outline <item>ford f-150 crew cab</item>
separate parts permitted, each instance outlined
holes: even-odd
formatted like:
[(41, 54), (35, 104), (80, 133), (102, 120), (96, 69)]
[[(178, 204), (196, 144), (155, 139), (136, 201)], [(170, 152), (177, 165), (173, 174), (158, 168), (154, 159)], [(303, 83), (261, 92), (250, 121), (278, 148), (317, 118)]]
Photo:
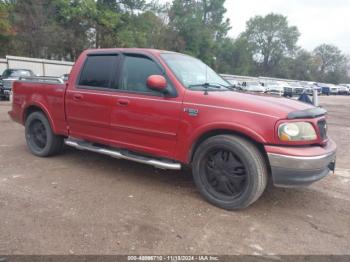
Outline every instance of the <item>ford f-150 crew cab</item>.
[(247, 207), (259, 198), (263, 192), (269, 179), (277, 186), (292, 186), (307, 185), (324, 177), (335, 167), (336, 144), (327, 135), (326, 110), (286, 98), (249, 94), (234, 90), (230, 85), (211, 69), (199, 60), (189, 56), (173, 52), (147, 49), (99, 49), (84, 51), (74, 65), (66, 83), (38, 81), (34, 78), (16, 81), (13, 86), (13, 96), (12, 109), (9, 114), (13, 120), (25, 125), (25, 137), (30, 151), (35, 155), (43, 157), (54, 155), (61, 151), (64, 144), (83, 150), (87, 150), (123, 159), (131, 160), (164, 169), (180, 169), (185, 165), (191, 166), (195, 183), (202, 195), (213, 204), (226, 209), (237, 209)]

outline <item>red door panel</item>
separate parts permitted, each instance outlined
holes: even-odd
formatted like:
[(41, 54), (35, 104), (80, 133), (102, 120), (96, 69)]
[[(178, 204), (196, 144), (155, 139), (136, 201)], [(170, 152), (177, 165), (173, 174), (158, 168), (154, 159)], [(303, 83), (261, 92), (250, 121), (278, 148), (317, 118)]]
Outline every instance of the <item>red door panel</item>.
[(111, 138), (110, 121), (110, 117), (114, 99), (108, 92), (73, 89), (74, 90), (67, 90), (66, 99), (67, 121), (70, 129), (70, 136), (95, 141), (109, 141)]
[(170, 158), (174, 156), (175, 147), (177, 142), (177, 134), (181, 109), (181, 102), (173, 98), (168, 98), (153, 96), (130, 94), (126, 95), (118, 95), (118, 98), (114, 100), (115, 104), (112, 110), (111, 119), (111, 127), (113, 134), (113, 140), (117, 143), (139, 151)]

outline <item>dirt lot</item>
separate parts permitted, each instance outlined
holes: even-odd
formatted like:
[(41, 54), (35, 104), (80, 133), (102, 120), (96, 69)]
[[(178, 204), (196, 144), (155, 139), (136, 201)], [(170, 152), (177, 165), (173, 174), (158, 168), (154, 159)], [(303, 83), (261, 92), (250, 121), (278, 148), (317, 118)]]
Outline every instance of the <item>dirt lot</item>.
[(7, 112), (10, 108), (9, 102), (0, 102), (0, 254), (350, 254), (350, 97), (321, 97), (321, 104), (329, 110), (329, 132), (331, 137), (335, 139), (339, 147), (336, 173), (307, 188), (291, 189), (282, 189), (269, 187), (260, 200), (248, 209), (238, 212), (231, 212), (219, 209), (205, 202), (198, 193), (195, 188), (189, 171), (174, 172), (162, 171), (136, 163), (111, 158), (92, 153), (68, 149), (62, 155), (46, 159), (35, 157), (28, 152), (24, 140), (23, 127), (10, 121)]

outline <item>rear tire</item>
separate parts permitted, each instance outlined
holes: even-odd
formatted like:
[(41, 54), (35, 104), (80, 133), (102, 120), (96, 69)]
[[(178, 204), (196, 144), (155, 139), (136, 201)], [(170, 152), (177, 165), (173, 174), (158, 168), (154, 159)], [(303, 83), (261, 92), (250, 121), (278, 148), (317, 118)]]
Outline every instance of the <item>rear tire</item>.
[(195, 153), (192, 166), (194, 179), (197, 188), (207, 201), (219, 207), (230, 210), (241, 209), (246, 208), (254, 202), (261, 196), (265, 189), (267, 182), (268, 173), (265, 158), (259, 150), (253, 143), (246, 139), (238, 136), (230, 135), (218, 135), (205, 140), (198, 148)]
[(37, 111), (30, 114), (27, 118), (25, 124), (25, 134), (27, 145), (29, 149), (34, 155), (42, 157), (52, 156), (61, 152), (63, 147), (63, 137), (55, 135), (53, 132), (49, 122), (46, 116), (40, 111)]

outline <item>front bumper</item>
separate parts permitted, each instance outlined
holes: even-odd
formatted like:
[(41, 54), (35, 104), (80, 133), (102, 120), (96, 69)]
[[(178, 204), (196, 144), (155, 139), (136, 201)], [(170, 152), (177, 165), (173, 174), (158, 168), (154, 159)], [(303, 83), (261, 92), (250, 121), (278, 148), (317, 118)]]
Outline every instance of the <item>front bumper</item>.
[(0, 88), (0, 96), (2, 97), (9, 98), (10, 96), (11, 90), (2, 88)]
[(296, 186), (308, 185), (323, 178), (328, 175), (330, 171), (334, 171), (335, 167), (336, 151), (336, 144), (330, 139), (325, 147), (318, 146), (308, 147), (307, 148), (301, 147), (283, 147), (265, 146), (270, 164), (273, 182), (275, 186), (287, 187)]

